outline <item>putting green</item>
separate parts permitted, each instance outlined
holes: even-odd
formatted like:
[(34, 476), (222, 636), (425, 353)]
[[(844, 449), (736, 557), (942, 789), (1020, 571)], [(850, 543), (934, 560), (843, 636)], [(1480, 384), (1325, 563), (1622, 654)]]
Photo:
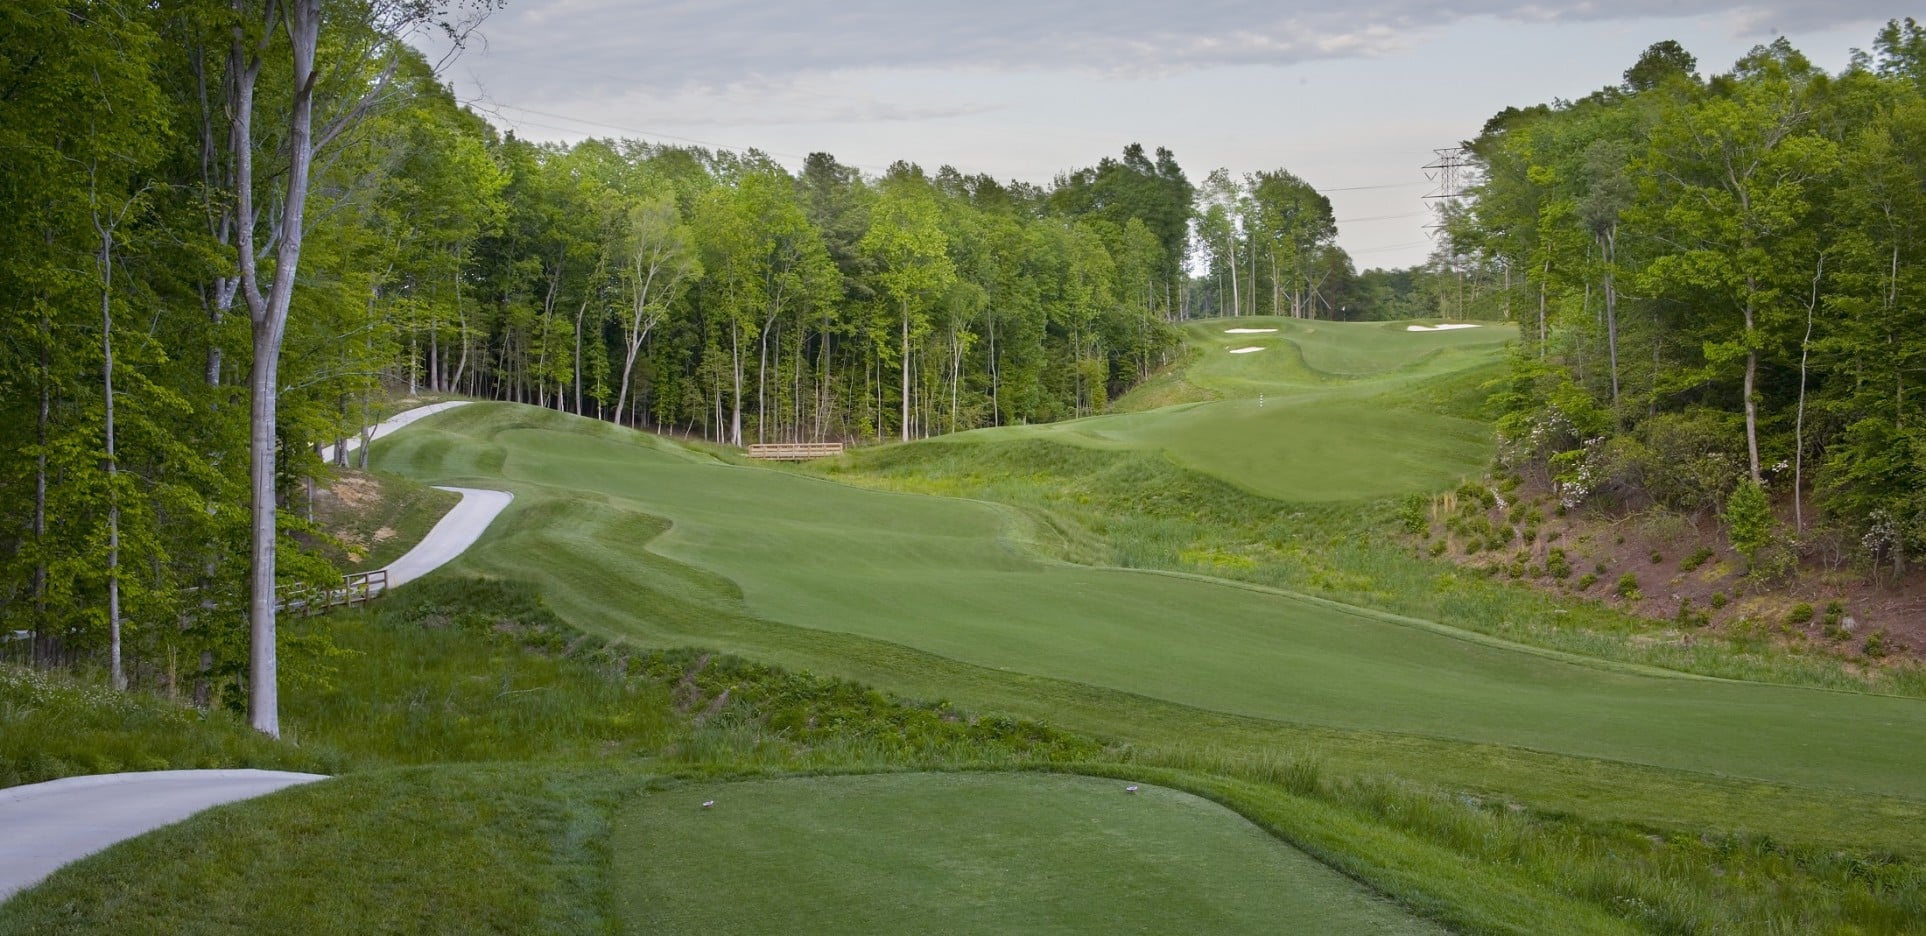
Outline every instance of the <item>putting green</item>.
[(767, 653), (760, 622), (861, 635), (969, 663), (1116, 689), (1203, 708), (1275, 720), (1491, 743), (1784, 783), (1915, 797), (1926, 795), (1926, 701), (1714, 680), (1570, 660), (1477, 637), (1214, 581), (1073, 566), (1038, 559), (1023, 548), (1025, 526), (1015, 513), (976, 502), (865, 491), (783, 471), (723, 465), (642, 434), (531, 407), (479, 403), (430, 418), (376, 447), (377, 466), (425, 480), (511, 486), (519, 497), (493, 530), (453, 568), (536, 581), (559, 611), (580, 626), (619, 638)]
[[(1086, 447), (1161, 451), (1181, 464), (1281, 501), (1335, 501), (1439, 490), (1481, 473), (1492, 455), (1493, 432), (1485, 422), (1442, 415), (1412, 405), (1405, 393), (1427, 380), (1493, 362), (1517, 330), (1506, 324), (1432, 332), (1412, 332), (1408, 323), (1331, 323), (1267, 317), (1213, 320), (1189, 325), (1185, 337), (1203, 353), (1191, 363), (1185, 378), (1224, 397), (1217, 402), (1184, 404), (1145, 412), (1099, 416), (1045, 425), (994, 428), (943, 437), (949, 444), (989, 444), (1012, 438), (1039, 438)], [(1261, 330), (1253, 334), (1227, 334), (1233, 328)]]
[(1128, 795), (1123, 782), (1075, 776), (1010, 774), (902, 774), (781, 779), (687, 786), (634, 799), (616, 818), (613, 832), (616, 901), (630, 933), (1217, 933), (1417, 934), (1442, 932), (1279, 841), (1223, 807), (1181, 792), (1147, 785)]

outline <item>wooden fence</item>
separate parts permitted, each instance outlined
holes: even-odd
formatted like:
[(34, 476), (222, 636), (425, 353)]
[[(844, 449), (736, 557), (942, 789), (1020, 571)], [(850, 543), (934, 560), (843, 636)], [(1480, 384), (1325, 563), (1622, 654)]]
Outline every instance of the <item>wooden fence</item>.
[(342, 585), (325, 589), (302, 584), (277, 590), (277, 609), (309, 616), (319, 614), (333, 608), (363, 604), (373, 599), (389, 586), (387, 569), (344, 575)]
[(790, 443), (752, 444), (747, 447), (747, 453), (750, 458), (773, 460), (803, 460), (838, 456), (844, 453), (844, 444), (839, 442), (822, 442), (820, 443)]

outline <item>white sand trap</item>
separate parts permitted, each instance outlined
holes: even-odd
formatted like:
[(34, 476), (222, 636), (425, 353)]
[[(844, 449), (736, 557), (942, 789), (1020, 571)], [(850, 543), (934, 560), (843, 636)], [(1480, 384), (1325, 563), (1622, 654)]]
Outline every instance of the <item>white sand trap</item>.
[(1226, 334), (1254, 334), (1275, 333), (1280, 330), (1276, 328), (1232, 328), (1224, 330)]
[(1407, 331), (1416, 332), (1443, 331), (1481, 327), (1476, 323), (1444, 323), (1434, 326), (1411, 325), (1407, 327)]
[(1264, 348), (1256, 346), (1251, 346), (1231, 349), (1229, 353), (1236, 354), (1245, 354), (1264, 350)]

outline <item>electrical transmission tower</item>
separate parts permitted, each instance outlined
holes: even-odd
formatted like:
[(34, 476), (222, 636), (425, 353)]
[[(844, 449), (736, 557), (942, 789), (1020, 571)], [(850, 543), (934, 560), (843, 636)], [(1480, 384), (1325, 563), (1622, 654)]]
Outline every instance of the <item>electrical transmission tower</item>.
[[(1437, 189), (1425, 196), (1436, 213), (1433, 222), (1425, 226), (1428, 236), (1435, 239), (1446, 230), (1451, 211), (1459, 202), (1474, 170), (1463, 146), (1434, 149), (1434, 161), (1424, 167), (1428, 180), (1437, 182)], [(1465, 274), (1463, 258), (1457, 254), (1456, 246), (1446, 241), (1444, 259), (1447, 269), (1457, 280), (1457, 299), (1455, 312), (1445, 306), (1444, 296), (1440, 297), (1440, 316), (1449, 319), (1463, 319), (1465, 312)]]
[(1457, 147), (1434, 149), (1434, 161), (1423, 167), (1427, 180), (1437, 183), (1437, 187), (1423, 198), (1431, 201), (1431, 206), (1437, 213), (1436, 219), (1424, 229), (1434, 238), (1444, 229), (1447, 211), (1461, 198), (1469, 176), (1470, 165), (1465, 147)]

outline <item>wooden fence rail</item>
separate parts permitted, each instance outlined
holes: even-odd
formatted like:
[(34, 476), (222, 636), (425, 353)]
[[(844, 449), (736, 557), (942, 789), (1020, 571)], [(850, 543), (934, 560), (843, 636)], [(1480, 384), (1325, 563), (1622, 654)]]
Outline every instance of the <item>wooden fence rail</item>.
[(277, 609), (312, 616), (333, 608), (363, 604), (373, 599), (388, 587), (388, 573), (385, 568), (368, 572), (350, 573), (344, 576), (341, 586), (325, 588), (302, 585), (277, 589)]
[(805, 460), (817, 458), (840, 456), (844, 451), (844, 444), (839, 442), (824, 442), (822, 443), (788, 443), (752, 444), (747, 447), (747, 453), (750, 458), (773, 460)]

